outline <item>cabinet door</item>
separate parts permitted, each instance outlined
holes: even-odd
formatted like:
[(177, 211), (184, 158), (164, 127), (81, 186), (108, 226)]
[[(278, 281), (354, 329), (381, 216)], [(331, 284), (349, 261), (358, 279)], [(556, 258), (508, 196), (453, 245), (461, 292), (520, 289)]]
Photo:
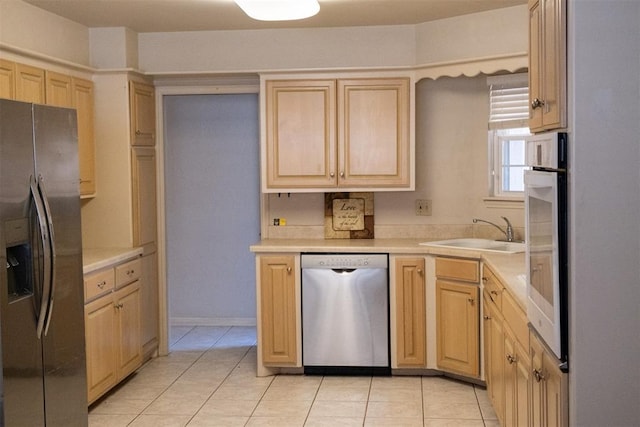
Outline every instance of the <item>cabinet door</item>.
[(410, 185), (409, 114), (410, 107), (409, 90), (409, 79), (399, 78), (395, 79), (338, 80), (338, 185), (342, 187), (401, 187)]
[(9, 99), (15, 99), (15, 63), (0, 58), (0, 98)]
[(133, 228), (134, 246), (143, 246), (145, 254), (156, 252), (157, 232), (157, 206), (156, 183), (156, 160), (154, 147), (132, 147), (132, 182), (133, 212)]
[(424, 367), (426, 363), (426, 311), (425, 288), (425, 263), (424, 258), (400, 258), (395, 261), (395, 294), (396, 316), (396, 358), (398, 367)]
[(484, 301), (484, 335), (485, 357), (485, 377), (487, 384), (487, 392), (500, 422), (504, 425), (504, 370), (505, 364), (504, 335), (503, 320), (500, 313), (487, 294), (485, 294)]
[(142, 348), (140, 334), (140, 289), (139, 282), (136, 281), (114, 293), (115, 308), (116, 307), (118, 347), (117, 363), (118, 379), (122, 379), (131, 373), (141, 365), (142, 359)]
[(260, 260), (260, 309), (262, 357), (264, 365), (281, 365), (288, 366), (296, 364), (297, 360), (296, 294), (295, 289), (294, 256), (262, 256)]
[(142, 83), (130, 81), (130, 108), (131, 144), (137, 146), (155, 146), (155, 103), (154, 90), (153, 86), (147, 85)]
[(530, 339), (530, 347), (532, 378), (531, 382), (532, 400), (532, 425), (546, 427), (562, 427), (568, 425), (567, 384), (566, 375), (563, 375), (558, 366), (558, 361), (544, 346), (533, 332)]
[(45, 92), (46, 104), (56, 106), (70, 108), (73, 106), (72, 97), (72, 84), (70, 76), (50, 71), (45, 71), (45, 80), (46, 88)]
[(336, 147), (335, 108), (336, 86), (335, 80), (293, 80), (279, 81), (266, 81), (266, 150), (266, 188), (303, 188), (308, 187), (327, 188), (336, 187)]
[(479, 313), (478, 286), (462, 284), (437, 279), (436, 284), (437, 347), (437, 364), (441, 369), (477, 378), (479, 374), (479, 330), (478, 319)]
[(566, 127), (566, 0), (529, 0), (529, 55), (530, 103), (530, 121), (529, 126), (532, 132)]
[(89, 404), (117, 383), (117, 354), (115, 305), (111, 294), (85, 305), (85, 330), (88, 398)]
[(81, 197), (86, 197), (95, 196), (96, 189), (95, 176), (95, 151), (94, 128), (94, 101), (93, 82), (77, 78), (72, 78), (72, 103), (77, 112), (78, 132), (79, 168), (80, 180), (80, 193)]
[(38, 68), (16, 63), (16, 86), (15, 99), (19, 101), (29, 102), (43, 104), (45, 103), (45, 70)]
[(158, 281), (158, 269), (157, 252), (143, 256), (141, 260), (143, 273), (140, 285), (141, 289), (141, 337), (144, 355), (145, 360), (151, 357), (156, 351), (158, 347), (159, 328)]
[(505, 326), (504, 331), (504, 349), (505, 353), (504, 368), (504, 379), (505, 413), (504, 422), (505, 426), (530, 426), (529, 390), (530, 384), (530, 365), (528, 352), (520, 345), (510, 328)]

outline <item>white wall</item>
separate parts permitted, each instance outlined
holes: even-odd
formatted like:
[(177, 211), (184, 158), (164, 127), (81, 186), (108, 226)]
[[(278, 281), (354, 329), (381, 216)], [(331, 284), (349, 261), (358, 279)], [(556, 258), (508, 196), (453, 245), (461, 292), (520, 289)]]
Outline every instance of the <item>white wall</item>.
[(528, 51), (528, 10), (526, 5), (506, 8), (423, 23), (416, 26), (416, 64), (424, 64), (460, 60), (485, 56), (502, 55)]
[(570, 423), (575, 426), (640, 426), (640, 141), (640, 2), (629, 0), (569, 0), (570, 107), (570, 202), (571, 217), (570, 284)]
[(13, 0), (0, 0), (0, 45), (10, 46), (29, 52), (33, 52), (54, 58), (85, 66), (89, 66), (89, 31), (87, 27), (50, 13), (21, 1)]
[(526, 5), (522, 5), (423, 24), (367, 27), (294, 29), (239, 31), (211, 31), (164, 33), (145, 33), (139, 35), (140, 68), (148, 73), (204, 72), (251, 72), (279, 70), (350, 68), (375, 67), (402, 67), (420, 65), (433, 62), (488, 57), (486, 56), (520, 53), (528, 51), (527, 26), (528, 13)]

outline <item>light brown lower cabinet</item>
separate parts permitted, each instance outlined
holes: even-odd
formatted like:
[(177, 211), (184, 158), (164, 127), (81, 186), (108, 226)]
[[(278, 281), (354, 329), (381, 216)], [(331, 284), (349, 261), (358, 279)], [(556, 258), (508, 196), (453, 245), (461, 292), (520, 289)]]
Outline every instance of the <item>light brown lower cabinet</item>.
[(296, 299), (295, 274), (294, 268), (295, 264), (295, 257), (287, 255), (281, 256), (260, 256), (260, 288), (259, 292), (260, 314), (260, 341), (262, 361), (263, 365), (280, 366), (294, 366), (297, 362), (297, 339), (298, 333), (297, 329), (296, 312), (297, 308)]
[(395, 259), (395, 308), (396, 338), (396, 362), (399, 368), (413, 367), (420, 368), (426, 366), (426, 320), (425, 277), (425, 258), (402, 258)]
[(93, 299), (85, 304), (85, 329), (88, 403), (92, 403), (119, 382), (137, 369), (142, 364), (142, 353), (140, 319), (140, 260), (135, 260), (85, 277), (85, 300)]
[(479, 378), (480, 374), (479, 316), (480, 312), (479, 291), (479, 262), (475, 260), (438, 257), (436, 261), (436, 329), (437, 351), (437, 365), (439, 369), (469, 377)]
[(531, 375), (532, 405), (532, 425), (544, 427), (563, 427), (568, 425), (568, 406), (567, 401), (568, 383), (567, 376), (559, 369), (557, 360), (538, 338), (533, 331), (530, 336)]
[(566, 375), (559, 370), (557, 360), (537, 337), (534, 332), (530, 332), (524, 308), (517, 304), (514, 298), (486, 264), (483, 273), (484, 290), (483, 305), (485, 376), (488, 394), (501, 425), (505, 426), (560, 427), (568, 425)]

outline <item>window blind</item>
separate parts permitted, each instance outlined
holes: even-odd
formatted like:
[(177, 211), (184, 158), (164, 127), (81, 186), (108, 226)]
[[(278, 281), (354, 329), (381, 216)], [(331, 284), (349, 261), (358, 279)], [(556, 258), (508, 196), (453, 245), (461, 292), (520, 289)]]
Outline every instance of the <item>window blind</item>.
[(526, 73), (522, 73), (500, 76), (494, 76), (488, 77), (487, 82), (489, 86), (489, 129), (498, 129), (528, 127), (529, 111), (529, 101), (528, 78)]

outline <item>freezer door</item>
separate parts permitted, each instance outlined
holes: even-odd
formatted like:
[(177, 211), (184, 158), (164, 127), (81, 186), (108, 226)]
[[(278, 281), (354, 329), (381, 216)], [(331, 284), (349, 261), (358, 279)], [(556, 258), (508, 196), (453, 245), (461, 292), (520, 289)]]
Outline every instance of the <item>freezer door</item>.
[(41, 256), (40, 240), (31, 196), (30, 181), (34, 174), (32, 110), (31, 104), (5, 100), (0, 100), (0, 267), (0, 317), (2, 340), (2, 378), (3, 416), (0, 425), (11, 426), (44, 426), (44, 400), (42, 384), (42, 347), (36, 333), (36, 328), (41, 300), (40, 276)]
[(75, 110), (34, 105), (34, 130), (36, 175), (52, 227), (51, 234), (53, 261), (53, 278), (51, 294), (43, 337), (44, 385), (46, 405), (46, 426), (87, 426), (87, 399), (83, 292), (78, 157), (76, 115)]

